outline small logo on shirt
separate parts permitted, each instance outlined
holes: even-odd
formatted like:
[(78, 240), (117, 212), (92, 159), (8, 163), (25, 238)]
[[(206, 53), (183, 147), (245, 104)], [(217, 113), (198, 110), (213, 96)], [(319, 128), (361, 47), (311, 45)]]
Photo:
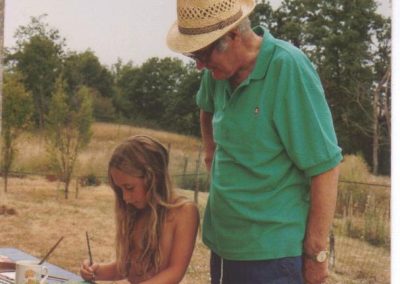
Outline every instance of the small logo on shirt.
[(255, 107), (254, 113), (256, 114), (254, 115), (258, 115), (260, 111), (259, 107)]

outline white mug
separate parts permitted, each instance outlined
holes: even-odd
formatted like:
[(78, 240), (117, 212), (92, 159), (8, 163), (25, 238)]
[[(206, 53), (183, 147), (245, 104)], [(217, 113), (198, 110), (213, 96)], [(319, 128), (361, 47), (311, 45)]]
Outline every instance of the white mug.
[[(20, 260), (22, 261), (16, 261), (16, 284), (44, 284), (46, 281), (48, 277), (48, 268), (45, 266), (40, 265), (39, 266), (38, 261), (24, 260)], [(44, 275), (43, 279), (42, 275)]]

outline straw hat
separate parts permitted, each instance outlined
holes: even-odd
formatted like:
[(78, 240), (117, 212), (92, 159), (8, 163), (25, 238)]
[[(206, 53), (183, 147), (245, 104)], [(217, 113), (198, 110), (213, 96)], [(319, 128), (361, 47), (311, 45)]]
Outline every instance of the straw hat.
[(170, 49), (179, 53), (193, 52), (207, 46), (234, 28), (243, 19), (251, 13), (255, 6), (254, 0), (177, 0), (177, 12), (178, 20), (173, 24), (168, 33), (167, 38), (167, 44)]

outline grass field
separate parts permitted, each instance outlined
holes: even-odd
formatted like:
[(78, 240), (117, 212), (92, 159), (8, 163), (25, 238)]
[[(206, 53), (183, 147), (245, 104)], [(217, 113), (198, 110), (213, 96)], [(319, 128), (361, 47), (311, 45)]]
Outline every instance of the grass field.
[[(64, 199), (63, 184), (58, 181), (49, 181), (46, 177), (48, 169), (43, 138), (28, 133), (19, 140), (19, 151), (13, 171), (31, 173), (10, 179), (7, 193), (2, 192), (3, 181), (0, 177), (0, 247), (17, 247), (39, 258), (43, 256), (59, 237), (64, 236), (64, 240), (51, 256), (48, 261), (78, 274), (80, 263), (87, 255), (85, 232), (88, 231), (92, 240), (92, 252), (95, 261), (108, 261), (114, 258), (114, 231), (113, 194), (105, 183), (94, 187), (77, 186), (74, 181), (70, 188), (70, 196), (68, 200)], [(349, 217), (354, 221), (350, 222), (352, 233), (362, 231), (365, 225), (361, 225), (361, 195), (356, 195), (364, 189), (353, 185), (345, 185), (340, 189), (355, 193), (349, 202), (348, 198), (338, 204), (339, 209), (334, 227), (338, 234), (336, 240), (336, 263), (328, 283), (369, 283), (390, 283), (390, 253), (387, 243), (384, 247), (371, 245), (356, 236), (351, 238), (340, 229), (349, 225)], [(105, 176), (107, 162), (112, 150), (118, 142), (131, 135), (144, 134), (154, 136), (170, 148), (171, 162), (170, 170), (174, 177), (181, 173), (184, 159), (190, 159), (188, 171), (193, 173), (201, 144), (200, 139), (164, 132), (112, 124), (96, 123), (93, 128), (94, 132), (93, 138), (88, 148), (80, 156), (75, 175), (79, 177), (88, 175)], [(190, 266), (182, 284), (204, 284), (209, 283), (208, 263), (209, 253), (199, 236)], [(388, 183), (388, 177), (372, 177), (368, 172), (366, 165), (350, 155), (342, 165), (342, 178), (370, 182)], [(389, 212), (388, 203), (390, 196), (387, 189), (368, 190), (368, 197), (370, 192), (376, 191), (375, 206), (382, 205)], [(379, 214), (371, 221), (380, 220), (384, 229), (384, 241), (390, 240), (388, 215), (384, 218)], [(198, 201), (200, 212), (204, 212), (207, 194), (200, 191)], [(179, 190), (181, 194), (193, 199), (193, 191)], [(75, 189), (79, 188), (79, 196), (75, 198)], [(366, 207), (372, 208), (367, 198)], [(202, 165), (201, 171), (206, 171)], [(354, 212), (349, 216), (349, 211)]]
[[(78, 199), (74, 198), (65, 199), (62, 191), (56, 182), (50, 182), (41, 177), (27, 177), (25, 178), (11, 178), (9, 190), (6, 196), (2, 195), (2, 202), (8, 210), (13, 209), (11, 214), (0, 214), (0, 221), (1, 226), (0, 235), (0, 247), (15, 247), (25, 251), (39, 258), (43, 257), (50, 248), (60, 237), (64, 236), (63, 240), (48, 260), (50, 262), (78, 274), (81, 262), (88, 257), (85, 235), (86, 230), (91, 237), (92, 252), (94, 261), (99, 262), (114, 260), (114, 199), (112, 191), (105, 185), (94, 187), (85, 187), (81, 188)], [(198, 238), (193, 258), (183, 283), (208, 283), (208, 251)], [(206, 193), (199, 193), (199, 206), (203, 207), (206, 201)], [(183, 195), (193, 199), (193, 192), (189, 191), (178, 190)]]

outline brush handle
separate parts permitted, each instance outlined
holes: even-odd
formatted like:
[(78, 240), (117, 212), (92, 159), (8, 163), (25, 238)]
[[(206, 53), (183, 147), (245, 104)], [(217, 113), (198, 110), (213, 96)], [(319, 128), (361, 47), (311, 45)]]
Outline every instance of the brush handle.
[(90, 243), (89, 239), (88, 232), (86, 232), (86, 237), (88, 250), (89, 258), (90, 265), (94, 264), (93, 263), (93, 260), (91, 250)]
[(39, 265), (43, 264), (44, 262), (50, 255), (55, 249), (63, 239), (64, 237), (62, 236), (57, 242), (49, 251), (42, 259), (38, 264)]

